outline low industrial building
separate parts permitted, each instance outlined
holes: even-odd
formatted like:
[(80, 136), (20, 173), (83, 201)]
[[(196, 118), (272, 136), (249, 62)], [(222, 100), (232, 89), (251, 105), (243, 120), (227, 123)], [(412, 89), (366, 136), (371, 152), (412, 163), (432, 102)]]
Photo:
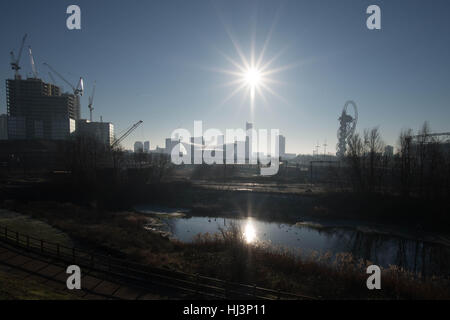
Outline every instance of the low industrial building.
[(105, 145), (110, 146), (114, 141), (114, 127), (112, 123), (106, 122), (93, 122), (83, 119), (81, 119), (76, 122), (76, 129), (75, 133), (78, 135), (89, 136), (94, 138), (99, 142)]

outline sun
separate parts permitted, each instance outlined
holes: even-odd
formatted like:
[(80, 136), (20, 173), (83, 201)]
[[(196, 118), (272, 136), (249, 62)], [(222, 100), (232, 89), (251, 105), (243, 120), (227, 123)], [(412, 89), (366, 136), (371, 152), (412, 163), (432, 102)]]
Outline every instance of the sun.
[(248, 86), (252, 89), (259, 87), (262, 81), (262, 75), (261, 71), (254, 67), (247, 69), (245, 73), (243, 74), (243, 78)]
[(273, 24), (271, 29), (258, 54), (256, 51), (255, 37), (253, 36), (250, 42), (251, 44), (250, 52), (246, 55), (235, 37), (231, 33), (227, 27), (226, 30), (233, 44), (236, 54), (239, 59), (234, 58), (218, 50), (219, 52), (232, 67), (232, 69), (212, 68), (212, 70), (218, 72), (226, 74), (232, 77), (229, 82), (225, 83), (224, 86), (230, 86), (235, 87), (232, 91), (220, 104), (221, 107), (239, 93), (245, 93), (244, 99), (249, 98), (251, 114), (251, 118), (257, 104), (256, 100), (261, 99), (265, 106), (268, 102), (266, 96), (267, 93), (288, 104), (287, 101), (274, 90), (273, 86), (283, 84), (283, 83), (274, 78), (275, 75), (286, 70), (291, 69), (294, 65), (283, 65), (278, 67), (274, 67), (275, 61), (282, 55), (284, 49), (275, 54), (269, 59), (265, 58), (274, 26)]
[(256, 66), (251, 66), (253, 67), (247, 67), (241, 76), (241, 81), (245, 87), (246, 85), (249, 90), (250, 98), (251, 102), (251, 106), (253, 109), (255, 98), (256, 92), (261, 92), (261, 88), (266, 85), (264, 82), (263, 74), (261, 70)]

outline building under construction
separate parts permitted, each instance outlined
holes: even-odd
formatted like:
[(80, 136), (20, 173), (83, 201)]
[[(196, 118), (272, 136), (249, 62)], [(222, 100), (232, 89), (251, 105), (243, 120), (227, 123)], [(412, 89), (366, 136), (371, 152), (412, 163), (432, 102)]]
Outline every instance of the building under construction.
[[(50, 70), (48, 74), (51, 80), (46, 82), (38, 74), (30, 45), (28, 51), (33, 75), (24, 80), (19, 71), (21, 70), (20, 61), (27, 36), (23, 36), (17, 55), (11, 50), (11, 67), (14, 72), (14, 78), (6, 80), (6, 95), (7, 115), (0, 116), (0, 167), (29, 169), (33, 168), (44, 169), (65, 168), (68, 159), (63, 158), (77, 145), (85, 147), (87, 151), (100, 145), (105, 146), (104, 150), (115, 148), (144, 121), (139, 121), (133, 125), (123, 134), (116, 139), (114, 135), (114, 127), (112, 123), (102, 121), (98, 122), (92, 121), (93, 104), (95, 89), (95, 83), (89, 101), (90, 120), (81, 119), (80, 97), (84, 95), (84, 81), (81, 76), (76, 86), (69, 82), (57, 71), (47, 63), (42, 63)], [(57, 76), (72, 89), (69, 93), (63, 92), (61, 87), (57, 86), (53, 74)]]
[(66, 93), (62, 93), (60, 88), (52, 84), (46, 83), (37, 78), (30, 78), (23, 80), (20, 78), (6, 80), (6, 92), (8, 123), (8, 136), (9, 140), (27, 140), (34, 139), (57, 140), (64, 140), (69, 138), (70, 134), (76, 130), (76, 122), (80, 117), (80, 107), (79, 96)]

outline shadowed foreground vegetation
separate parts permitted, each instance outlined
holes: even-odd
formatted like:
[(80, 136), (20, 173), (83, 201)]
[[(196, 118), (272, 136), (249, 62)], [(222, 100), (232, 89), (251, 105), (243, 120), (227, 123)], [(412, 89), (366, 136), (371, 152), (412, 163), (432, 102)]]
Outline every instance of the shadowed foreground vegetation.
[[(269, 284), (274, 289), (328, 299), (450, 299), (449, 279), (434, 277), (423, 277), (419, 274), (414, 274), (393, 266), (382, 270), (382, 290), (368, 291), (366, 284), (367, 276), (366, 272), (367, 266), (373, 264), (369, 261), (357, 260), (349, 253), (342, 253), (333, 257), (330, 253), (322, 254), (312, 253), (308, 258), (300, 258), (289, 251), (257, 244), (251, 245), (246, 243), (242, 231), (235, 224), (218, 234), (212, 235), (206, 234), (197, 236), (193, 244), (187, 245), (188, 259), (196, 264), (197, 272), (219, 277), (225, 277), (231, 281), (236, 281), (252, 283), (262, 286)], [(196, 254), (201, 251), (205, 256)]]
[(240, 282), (327, 299), (450, 299), (450, 279), (431, 277), (423, 277), (419, 274), (413, 274), (392, 266), (382, 271), (382, 290), (369, 291), (366, 286), (366, 267), (371, 262), (355, 261), (350, 254), (341, 254), (334, 258), (330, 254), (316, 255), (301, 259), (289, 252), (260, 245), (250, 245), (246, 243), (238, 226), (233, 226), (217, 235), (199, 235), (194, 243), (188, 244), (170, 241), (159, 234), (145, 230), (150, 218), (133, 212), (111, 213), (71, 205), (44, 202), (24, 204), (9, 202), (7, 207), (28, 215), (33, 218), (42, 220), (68, 234), (80, 246), (134, 261), (158, 267), (215, 277), (236, 282)]
[(40, 283), (36, 280), (30, 279), (24, 279), (21, 277), (13, 275), (10, 271), (7, 272), (0, 270), (0, 300), (65, 300), (82, 299), (65, 291), (59, 291), (53, 288), (48, 287), (48, 285)]

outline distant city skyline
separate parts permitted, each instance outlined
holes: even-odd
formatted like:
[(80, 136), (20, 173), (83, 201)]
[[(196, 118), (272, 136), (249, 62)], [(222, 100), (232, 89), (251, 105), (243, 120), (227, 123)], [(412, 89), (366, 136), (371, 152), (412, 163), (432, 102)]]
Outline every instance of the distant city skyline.
[[(248, 120), (257, 127), (278, 129), (286, 139), (286, 153), (311, 154), (319, 140), (321, 154), (326, 140), (327, 152), (334, 153), (337, 140), (338, 118), (347, 100), (355, 100), (359, 110), (358, 132), (378, 125), (385, 143), (395, 147), (401, 128), (419, 129), (424, 121), (428, 121), (435, 132), (449, 131), (450, 107), (450, 45), (447, 40), (450, 30), (447, 15), (450, 9), (448, 1), (434, 1), (431, 7), (416, 1), (376, 1), (382, 11), (382, 30), (366, 29), (366, 8), (372, 3), (368, 1), (242, 1), (207, 1), (203, 0), (151, 2), (135, 1), (77, 1), (82, 13), (82, 30), (69, 32), (65, 25), (67, 2), (50, 0), (35, 2), (20, 0), (8, 3), (0, 13), (0, 29), (4, 30), (0, 55), (0, 113), (6, 113), (5, 80), (13, 78), (10, 62), (9, 51), (17, 49), (24, 34), (28, 33), (27, 47), (31, 44), (39, 76), (49, 83), (48, 69), (41, 63), (48, 62), (75, 85), (81, 75), (85, 78), (85, 94), (81, 100), (81, 117), (89, 120), (88, 97), (96, 80), (96, 95), (94, 103), (94, 121), (113, 122), (117, 136), (139, 120), (145, 122), (122, 143), (126, 149), (133, 149), (135, 141), (151, 141), (152, 149), (164, 146), (166, 138), (179, 126), (192, 131), (194, 120), (201, 120), (210, 128), (242, 128)], [(253, 68), (242, 77), (237, 75), (243, 60), (251, 61), (252, 50), (256, 58), (264, 51), (262, 62), (270, 63), (271, 74), (266, 84), (270, 90), (263, 90), (264, 97), (254, 88), (262, 76)], [(25, 49), (21, 61), (21, 73), (24, 78), (33, 72)], [(243, 81), (250, 90), (242, 90), (233, 95)], [(56, 79), (57, 84), (69, 90), (66, 84)], [(20, 13), (20, 20), (10, 12)]]

